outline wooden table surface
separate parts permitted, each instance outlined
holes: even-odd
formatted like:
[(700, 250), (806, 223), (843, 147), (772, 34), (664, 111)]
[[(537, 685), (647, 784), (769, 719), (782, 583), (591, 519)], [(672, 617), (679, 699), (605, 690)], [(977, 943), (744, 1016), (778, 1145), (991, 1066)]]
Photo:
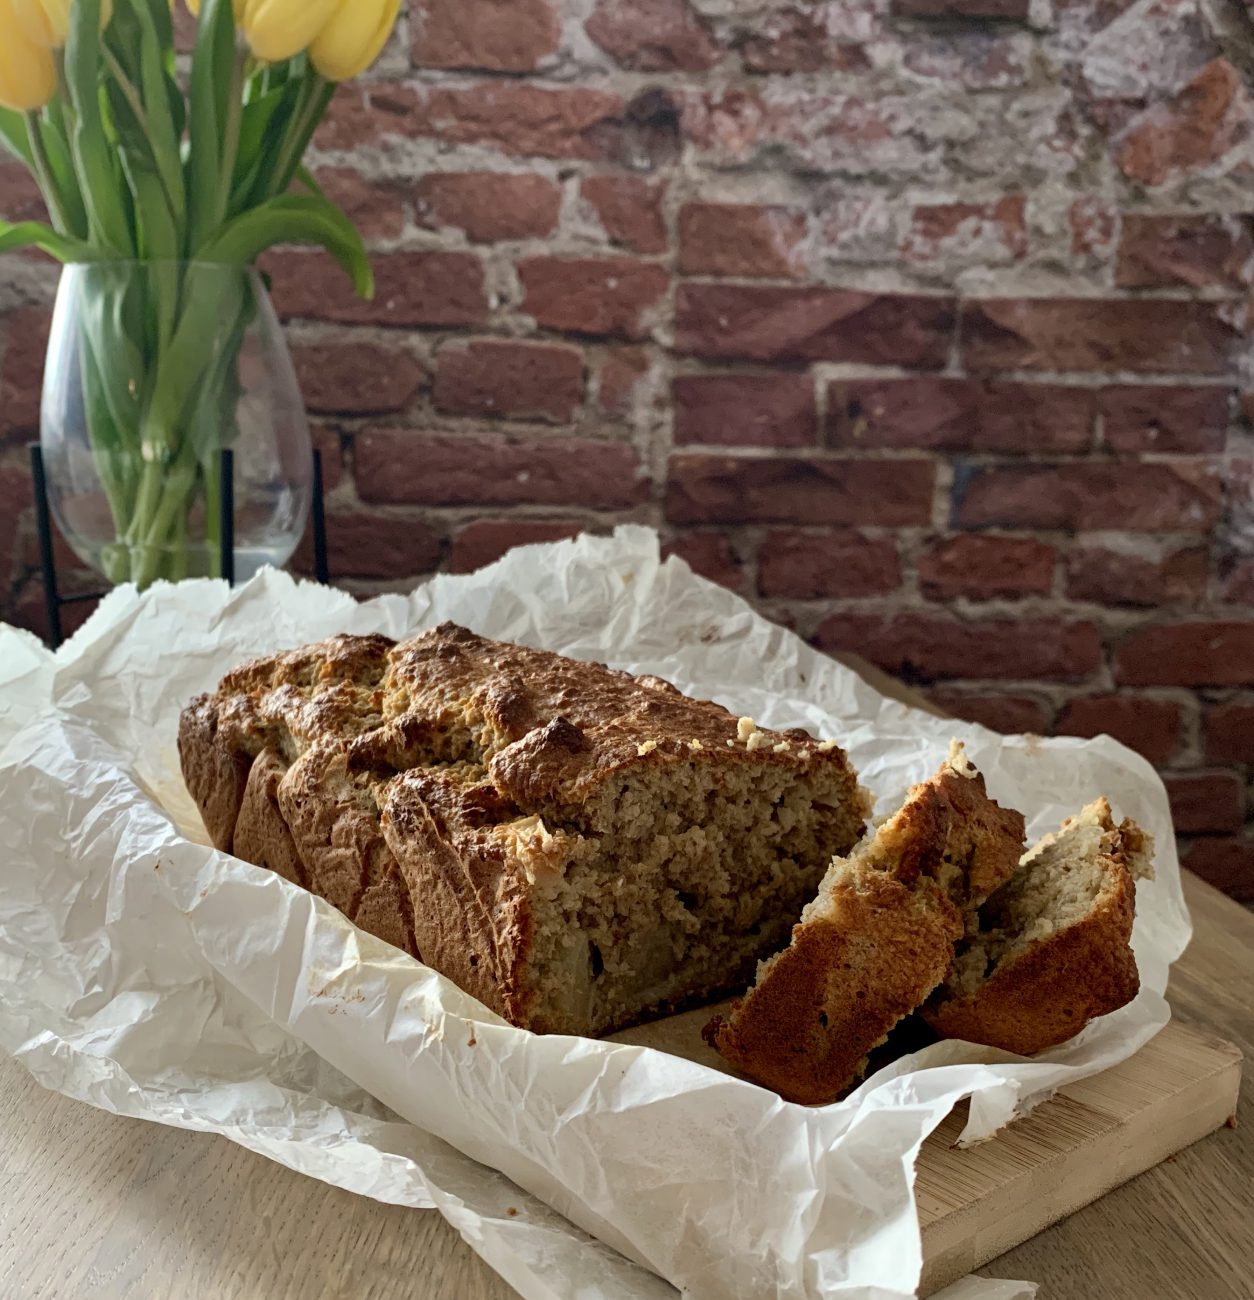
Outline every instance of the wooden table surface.
[[(0, 1060), (0, 1296), (7, 1300), (504, 1300), (517, 1294), (480, 1261), (436, 1213), (383, 1206), (303, 1177), (218, 1137), (113, 1116), (45, 1091), (15, 1061)], [(1254, 1296), (1254, 1069), (1246, 1069), (1237, 1129), (1224, 1129), (993, 1262), (984, 1275), (1038, 1280), (1043, 1300), (1238, 1300)], [(1196, 878), (1185, 876), (1196, 928), (1194, 942), (1173, 973), (1170, 997), (1176, 1015), (1236, 1041), (1254, 1061), (1254, 917)]]

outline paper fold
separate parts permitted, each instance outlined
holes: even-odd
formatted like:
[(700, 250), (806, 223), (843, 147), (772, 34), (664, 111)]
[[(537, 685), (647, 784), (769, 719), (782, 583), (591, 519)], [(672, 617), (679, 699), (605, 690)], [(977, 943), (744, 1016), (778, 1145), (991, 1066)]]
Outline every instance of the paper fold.
[[(1164, 788), (1149, 764), (1114, 742), (1006, 737), (904, 708), (659, 551), (648, 529), (622, 528), (615, 535), (518, 550), (485, 571), (365, 604), (267, 570), (238, 591), (210, 581), (117, 592), (55, 658), (12, 629), (0, 629), (0, 833), (12, 856), (0, 880), (0, 1042), (47, 1086), (117, 1112), (222, 1134), (310, 1175), (390, 1203), (435, 1207), (525, 1296), (695, 1296), (833, 1296), (872, 1300), (913, 1295), (922, 1259), (912, 1193), (914, 1151), (961, 1097), (973, 1098), (964, 1140), (979, 1140), (1063, 1084), (1123, 1060), (1167, 1022), (1166, 973), (1189, 935)], [(1144, 985), (1138, 999), (1031, 1063), (944, 1042), (878, 1072), (841, 1105), (804, 1109), (703, 1064), (640, 1044), (535, 1036), (508, 1026), (443, 978), (353, 927), (321, 899), (209, 847), (180, 777), (174, 742), (180, 708), (241, 660), (343, 631), (408, 635), (446, 618), (486, 634), (657, 674), (772, 727), (800, 726), (839, 739), (884, 811), (939, 764), (956, 730), (998, 800), (1023, 809), (1035, 837), (1100, 793), (1158, 837), (1157, 880), (1140, 888), (1135, 945)]]

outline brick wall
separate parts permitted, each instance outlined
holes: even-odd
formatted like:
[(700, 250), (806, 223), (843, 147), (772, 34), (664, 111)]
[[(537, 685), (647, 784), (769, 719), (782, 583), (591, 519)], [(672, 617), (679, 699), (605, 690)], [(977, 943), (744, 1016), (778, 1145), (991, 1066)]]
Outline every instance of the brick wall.
[[(1245, 320), (1254, 252), (1253, 19), (1241, 0), (544, 0), (415, 0), (370, 84), (343, 92), (318, 140), (318, 172), (376, 249), (379, 297), (359, 303), (324, 256), (286, 251), (269, 262), (330, 473), (332, 565), (347, 587), (367, 593), (486, 563), (509, 545), (635, 519), (661, 528), (670, 549), (827, 649), (856, 651), (925, 688), (954, 713), (1007, 729), (1118, 735), (1165, 770), (1190, 865), (1239, 896), (1254, 898), (1254, 396)], [(26, 261), (5, 264), (0, 402), (0, 614), (38, 626), (27, 487), (19, 445), (36, 423), (39, 356), (53, 269)], [(7, 216), (37, 209), (37, 196), (5, 165), (0, 187)]]

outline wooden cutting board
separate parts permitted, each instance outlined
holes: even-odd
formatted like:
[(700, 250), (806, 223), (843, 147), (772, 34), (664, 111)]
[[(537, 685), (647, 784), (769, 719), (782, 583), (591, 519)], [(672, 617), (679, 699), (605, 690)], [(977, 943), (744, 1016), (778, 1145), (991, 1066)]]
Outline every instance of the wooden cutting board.
[(953, 1145), (965, 1122), (965, 1106), (950, 1116), (924, 1145), (918, 1162), (916, 1188), (925, 1257), (920, 1295), (926, 1297), (1231, 1121), (1236, 1111), (1243, 1059), (1236, 1045), (1173, 1022), (1128, 1062), (1069, 1087), (987, 1142), (963, 1151)]
[[(1135, 1056), (1109, 1071), (1069, 1086), (985, 1143), (961, 1151), (954, 1145), (966, 1121), (966, 1104), (954, 1111), (923, 1145), (918, 1163), (916, 1187), (924, 1256), (920, 1296), (930, 1295), (1224, 1125), (1236, 1114), (1243, 1056), (1235, 1045), (1173, 1021)], [(623, 1031), (613, 1040), (654, 1047), (731, 1073), (727, 1064), (699, 1038), (701, 1026), (728, 1002)]]

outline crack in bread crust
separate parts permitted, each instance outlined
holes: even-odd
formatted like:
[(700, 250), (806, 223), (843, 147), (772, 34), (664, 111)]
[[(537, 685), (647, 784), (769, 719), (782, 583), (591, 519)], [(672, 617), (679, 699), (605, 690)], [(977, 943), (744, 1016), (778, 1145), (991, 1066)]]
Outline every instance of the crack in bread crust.
[(239, 846), (322, 895), (358, 923), (424, 959), (513, 1022), (546, 1031), (599, 1033), (742, 984), (759, 958), (778, 944), (835, 851), (847, 851), (862, 833), (868, 803), (842, 751), (801, 731), (768, 732), (708, 701), (691, 700), (666, 682), (486, 639), (447, 623), (399, 646), (383, 637), (341, 637), (244, 665), (184, 712), (179, 740), (185, 775), (218, 847)]

